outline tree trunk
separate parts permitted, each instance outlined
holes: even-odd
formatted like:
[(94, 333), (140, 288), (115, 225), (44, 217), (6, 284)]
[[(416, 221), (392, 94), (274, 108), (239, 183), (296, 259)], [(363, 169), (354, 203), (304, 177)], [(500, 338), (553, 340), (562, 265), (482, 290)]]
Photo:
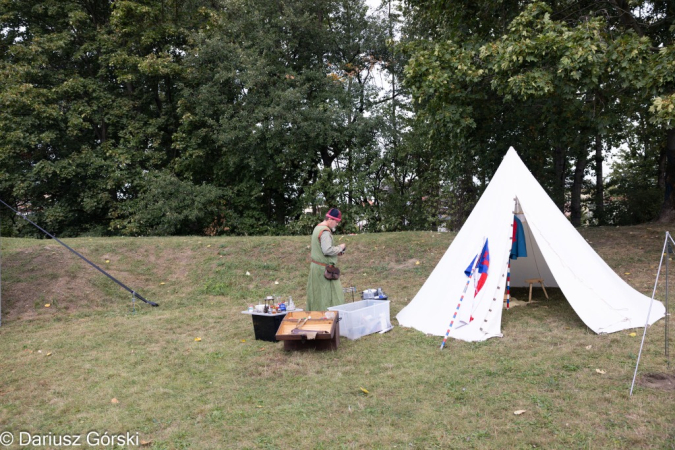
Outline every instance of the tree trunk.
[(566, 172), (565, 163), (566, 163), (565, 150), (560, 145), (554, 148), (554, 170), (555, 178), (554, 183), (553, 200), (562, 212), (564, 212), (564, 196)]
[(665, 192), (664, 199), (658, 221), (661, 222), (675, 222), (675, 128), (668, 130), (666, 148), (666, 159), (665, 182)]
[(666, 158), (667, 154), (666, 147), (665, 143), (661, 148), (659, 156), (658, 171), (658, 177), (657, 184), (659, 188), (665, 190), (666, 182)]
[(603, 162), (604, 160), (602, 152), (602, 147), (603, 147), (601, 138), (598, 133), (595, 138), (595, 151), (596, 173), (595, 209), (595, 215), (598, 225), (605, 225), (606, 223), (604, 209), (604, 191), (603, 168)]
[(582, 208), (581, 207), (581, 194), (585, 170), (588, 163), (588, 156), (584, 153), (577, 159), (577, 163), (575, 168), (574, 177), (571, 193), (571, 221), (573, 226), (578, 227), (581, 225)]

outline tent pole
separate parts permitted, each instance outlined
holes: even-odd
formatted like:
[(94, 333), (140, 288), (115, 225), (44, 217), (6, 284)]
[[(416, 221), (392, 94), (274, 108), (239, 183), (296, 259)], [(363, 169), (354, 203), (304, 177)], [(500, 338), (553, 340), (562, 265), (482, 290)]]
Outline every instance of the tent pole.
[[(670, 368), (669, 347), (669, 320), (670, 316), (669, 307), (668, 284), (668, 266), (667, 264), (666, 277), (666, 281), (665, 318), (665, 352), (667, 363), (667, 367)], [(673, 248), (673, 244), (675, 244), (671, 235), (667, 231), (667, 236), (670, 240), (667, 246), (667, 251), (669, 255), (674, 253)]]
[(481, 249), (472, 262), (471, 274), (468, 278), (456, 309), (454, 313), (440, 347), (442, 351), (446, 344), (447, 340), (455, 319), (464, 299), (468, 287), (481, 258), (483, 249), (488, 238), (486, 238)]
[(643, 330), (643, 334), (639, 351), (636, 363), (633, 379), (631, 385), (629, 396), (632, 396), (633, 391), (638, 368), (645, 339), (646, 335), (647, 328), (649, 324), (649, 318), (651, 311), (660, 274), (663, 263), (663, 260), (666, 249), (666, 245), (670, 236), (666, 230), (666, 235), (663, 246), (658, 270), (656, 278), (654, 285), (651, 299), (647, 314), (646, 322)]
[(667, 242), (666, 268), (665, 298), (665, 306), (666, 310), (665, 319), (665, 354), (667, 362), (667, 366), (670, 367), (669, 360), (669, 322), (668, 318), (669, 316), (668, 312), (669, 284), (669, 264), (670, 254), (672, 254), (673, 250), (670, 242)]

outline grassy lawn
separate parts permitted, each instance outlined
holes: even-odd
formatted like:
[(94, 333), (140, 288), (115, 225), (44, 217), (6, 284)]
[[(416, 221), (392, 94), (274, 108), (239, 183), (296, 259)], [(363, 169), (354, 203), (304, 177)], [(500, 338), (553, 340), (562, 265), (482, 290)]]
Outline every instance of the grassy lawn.
[[(89, 432), (136, 435), (146, 449), (450, 449), (572, 449), (675, 448), (675, 391), (637, 384), (633, 397), (628, 396), (643, 329), (596, 336), (577, 317), (558, 289), (549, 289), (551, 300), (544, 300), (540, 289), (535, 289), (535, 303), (504, 311), (502, 337), (478, 344), (451, 340), (442, 352), (438, 350), (442, 339), (398, 326), (395, 315), (410, 301), (452, 241), (454, 233), (415, 232), (338, 237), (349, 246), (342, 263), (343, 285), (363, 289), (381, 286), (391, 299), (392, 331), (351, 341), (343, 338), (336, 352), (284, 352), (282, 344), (254, 340), (251, 318), (240, 312), (267, 295), (292, 296), (298, 307), (304, 307), (309, 237), (139, 238), (79, 238), (64, 241), (146, 298), (159, 303), (158, 309), (131, 300), (131, 295), (51, 240), (2, 239), (2, 326), (0, 330), (0, 432), (9, 431), (15, 435), (14, 449), (22, 431), (34, 435), (85, 435)], [(581, 232), (609, 265), (638, 290), (651, 296), (666, 228), (651, 226), (588, 229)], [(674, 375), (664, 356), (665, 321), (661, 320), (648, 330), (638, 377), (641, 382), (649, 374)], [(514, 291), (515, 298), (526, 299), (526, 291)], [(663, 300), (665, 282), (656, 295)], [(675, 352), (671, 328), (671, 353)]]

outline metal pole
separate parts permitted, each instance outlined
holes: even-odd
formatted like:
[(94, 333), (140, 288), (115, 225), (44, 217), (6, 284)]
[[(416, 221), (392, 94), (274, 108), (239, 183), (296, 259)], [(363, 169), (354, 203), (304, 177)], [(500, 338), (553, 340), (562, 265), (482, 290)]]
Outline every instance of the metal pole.
[(651, 299), (647, 314), (646, 321), (644, 328), (640, 347), (637, 359), (633, 378), (630, 390), (629, 396), (632, 396), (638, 368), (645, 339), (646, 335), (647, 328), (649, 325), (649, 318), (656, 291), (658, 281), (661, 270), (663, 264), (663, 260), (666, 250), (669, 236), (669, 232), (666, 231), (666, 235), (663, 246), (659, 265)]
[(674, 252), (669, 241), (667, 244), (666, 266), (665, 303), (665, 311), (666, 309), (665, 318), (665, 354), (667, 361), (667, 366), (670, 367), (669, 356), (669, 307), (668, 302), (669, 272), (669, 263), (670, 255)]
[[(45, 234), (66, 248), (94, 268), (126, 290), (131, 293), (134, 294), (134, 291), (92, 262), (73, 249), (53, 235), (26, 217), (22, 216), (18, 211), (0, 199), (0, 204), (4, 205), (23, 219), (30, 223)], [(156, 303), (148, 300), (136, 292), (135, 296), (144, 302), (155, 307), (160, 306)]]

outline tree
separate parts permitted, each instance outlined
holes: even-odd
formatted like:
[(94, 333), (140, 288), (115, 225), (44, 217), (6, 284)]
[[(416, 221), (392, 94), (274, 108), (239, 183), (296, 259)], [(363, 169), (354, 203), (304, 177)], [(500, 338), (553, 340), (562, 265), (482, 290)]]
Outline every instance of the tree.
[[(407, 47), (411, 54), (411, 62), (407, 68), (407, 78), (422, 109), (421, 117), (430, 118), (454, 134), (453, 146), (462, 150), (452, 156), (456, 160), (466, 159), (465, 143), (477, 142), (484, 153), (493, 153), (497, 142), (518, 142), (518, 137), (535, 135), (543, 139), (532, 142), (524, 141), (519, 149), (542, 183), (562, 208), (566, 183), (572, 186), (572, 221), (579, 225), (581, 185), (593, 154), (593, 167), (598, 174), (596, 210), (602, 217), (602, 151), (629, 137), (631, 117), (652, 101), (652, 126), (661, 127), (665, 138), (672, 110), (668, 110), (672, 93), (672, 32), (673, 16), (669, 2), (625, 2), (613, 1), (599, 2), (583, 1), (539, 2), (523, 5), (516, 2), (473, 2), (465, 8), (447, 8), (440, 2), (408, 2), (415, 16), (421, 19), (417, 29), (433, 29), (431, 42), (415, 41)], [(477, 107), (501, 118), (515, 110), (522, 111), (525, 121), (487, 129), (481, 120)], [(469, 158), (480, 167), (491, 167), (476, 150), (470, 151)], [(498, 7), (505, 8), (504, 20), (491, 19), (486, 14)], [(553, 177), (542, 177), (538, 167), (543, 167)], [(535, 163), (543, 158), (543, 164)]]
[(237, 233), (282, 232), (289, 221), (298, 219), (308, 206), (360, 203), (363, 185), (358, 179), (374, 145), (379, 118), (370, 115), (372, 98), (375, 93), (371, 72), (376, 61), (377, 43), (362, 0), (325, 1), (310, 3), (299, 1), (270, 2), (258, 0), (229, 2), (222, 11), (211, 16), (209, 26), (195, 37), (194, 50), (188, 57), (190, 76), (184, 84), (180, 106), (181, 124), (173, 144), (180, 156), (174, 162), (175, 171), (197, 183), (206, 182), (225, 189), (231, 231)]
[(66, 0), (29, 0), (20, 2), (0, 1), (0, 74), (4, 78), (0, 87), (0, 159), (2, 166), (0, 193), (5, 199), (32, 212), (36, 220), (58, 234), (111, 233), (110, 222), (118, 206), (138, 194), (143, 173), (166, 168), (171, 158), (171, 140), (177, 124), (177, 85), (183, 72), (182, 59), (188, 34), (200, 24), (199, 2), (183, 0), (152, 1)]

